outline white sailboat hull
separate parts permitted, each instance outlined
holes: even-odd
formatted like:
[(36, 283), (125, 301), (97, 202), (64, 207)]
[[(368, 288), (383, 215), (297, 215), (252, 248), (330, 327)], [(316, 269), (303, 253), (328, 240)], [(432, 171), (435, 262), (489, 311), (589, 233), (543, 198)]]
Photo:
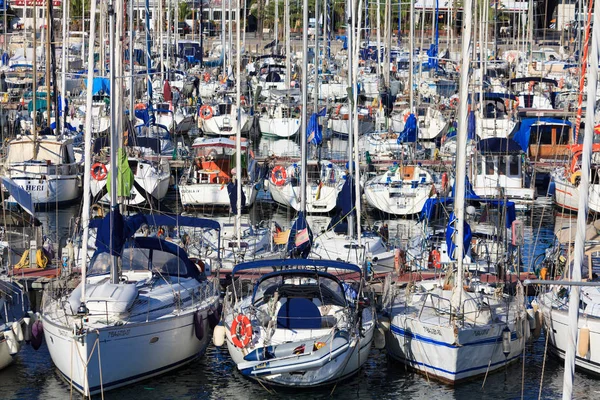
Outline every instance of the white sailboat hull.
[[(205, 134), (212, 135), (234, 136), (238, 134), (238, 125), (234, 116), (230, 115), (217, 115), (205, 120), (201, 123), (201, 128)], [(245, 113), (241, 113), (241, 130), (240, 134), (248, 132), (252, 126), (253, 117), (250, 116)]]
[(431, 185), (420, 185), (415, 188), (406, 188), (391, 194), (389, 185), (373, 182), (367, 182), (364, 189), (365, 196), (369, 205), (385, 213), (397, 215), (410, 215), (420, 213), (425, 203), (430, 196), (431, 192)]
[[(311, 213), (326, 213), (332, 211), (336, 204), (336, 200), (341, 187), (324, 185), (319, 189), (318, 185), (311, 185), (307, 185), (306, 208), (306, 212)], [(295, 186), (288, 182), (282, 186), (278, 186), (270, 182), (268, 184), (269, 191), (274, 201), (284, 206), (292, 208), (298, 212), (301, 208), (301, 191), (300, 186)]]
[[(181, 203), (185, 207), (214, 206), (230, 206), (230, 201), (227, 189), (227, 185), (219, 184), (205, 184), (188, 184), (179, 186), (179, 191)], [(242, 189), (246, 197), (246, 205), (251, 206), (255, 201), (257, 194), (257, 190), (254, 185), (250, 184), (242, 185)]]
[(296, 118), (270, 118), (261, 116), (259, 119), (260, 132), (264, 135), (274, 136), (282, 138), (288, 138), (293, 136), (297, 134), (300, 128), (300, 120)]
[[(555, 186), (553, 199), (556, 206), (569, 211), (578, 211), (579, 205), (579, 187), (574, 185), (562, 176), (557, 174), (553, 174), (553, 179)], [(593, 212), (600, 212), (600, 185), (596, 184), (589, 184), (588, 204), (589, 210)]]
[[(72, 328), (56, 324), (47, 318), (43, 318), (45, 339), (52, 358), (59, 371), (66, 381), (79, 391), (87, 395), (91, 395), (116, 388), (161, 374), (178, 367), (196, 358), (207, 347), (210, 337), (206, 310), (203, 316), (205, 336), (199, 341), (194, 334), (193, 311), (188, 311), (180, 315), (172, 315), (153, 322), (127, 324), (91, 331), (79, 337), (75, 337)], [(90, 360), (86, 367), (84, 360)]]
[[(34, 205), (38, 206), (53, 205), (72, 202), (80, 198), (82, 193), (81, 181), (78, 175), (57, 175), (32, 176), (27, 174), (19, 175), (11, 173), (11, 177), (17, 184), (31, 195)], [(15, 199), (12, 196), (8, 198), (8, 203), (15, 203)]]

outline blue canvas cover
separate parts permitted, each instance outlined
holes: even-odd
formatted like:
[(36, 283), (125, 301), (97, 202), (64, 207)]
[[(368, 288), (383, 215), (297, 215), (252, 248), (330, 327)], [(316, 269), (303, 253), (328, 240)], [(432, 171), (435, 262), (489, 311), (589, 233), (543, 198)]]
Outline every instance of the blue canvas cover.
[[(291, 228), (287, 246), (287, 251), (290, 258), (307, 258), (310, 252), (313, 240), (313, 235), (311, 230), (307, 222), (304, 212), (300, 211), (298, 215)], [(296, 246), (296, 236), (298, 232), (303, 230), (307, 228), (309, 241)]]
[[(455, 254), (456, 247), (457, 247), (453, 240), (453, 235), (454, 237), (456, 231), (455, 226), (458, 222), (453, 211), (450, 215), (449, 220), (446, 231), (446, 242), (448, 250), (448, 255), (452, 260), (456, 260)], [(472, 234), (469, 224), (465, 221), (463, 221), (464, 227), (463, 250), (465, 254), (470, 245)]]
[(519, 123), (518, 127), (513, 135), (512, 139), (520, 145), (521, 149), (527, 153), (529, 145), (531, 132), (531, 127), (536, 124), (541, 123), (561, 124), (564, 125), (572, 126), (571, 122), (565, 119), (547, 118), (539, 117), (534, 118), (523, 118)]
[(405, 123), (404, 129), (399, 135), (397, 139), (398, 144), (411, 142), (416, 142), (417, 140), (418, 133), (417, 118), (412, 112), (408, 117)]

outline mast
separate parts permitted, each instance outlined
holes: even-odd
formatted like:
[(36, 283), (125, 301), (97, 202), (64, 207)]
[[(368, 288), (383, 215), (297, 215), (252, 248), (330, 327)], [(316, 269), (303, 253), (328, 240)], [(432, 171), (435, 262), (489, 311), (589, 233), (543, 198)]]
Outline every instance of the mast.
[(377, 63), (376, 67), (377, 75), (378, 82), (380, 82), (382, 77), (381, 64), (381, 35), (380, 30), (381, 32), (381, 17), (380, 6), (381, 0), (377, 0), (376, 12), (377, 18), (376, 26), (377, 32)]
[[(237, 127), (236, 138), (236, 182), (237, 200), (236, 227), (237, 247), (239, 251), (241, 248), (241, 235), (242, 191), (242, 160), (241, 153), (242, 149), (241, 144), (241, 131), (242, 127), (241, 122), (241, 40), (240, 17), (241, 12), (240, 7), (236, 7), (236, 14), (236, 77), (235, 75), (236, 85)], [(237, 0), (239, 6), (240, 0)], [(247, 146), (250, 144), (247, 141)]]
[[(67, 41), (67, 27), (68, 11), (69, 7), (63, 0), (62, 7), (62, 15), (63, 19), (62, 24), (62, 65), (61, 88), (61, 103), (60, 107), (62, 110), (62, 125), (63, 129), (66, 124), (66, 117), (67, 113), (66, 104), (67, 103), (66, 96), (66, 76), (68, 68), (68, 53), (69, 47)], [(58, 110), (56, 110), (56, 133), (60, 132), (62, 135), (62, 131), (59, 127), (59, 119)], [(48, 1), (49, 4), (51, 0)]]
[(465, 0), (464, 8), (462, 37), (461, 56), (462, 65), (460, 73), (459, 93), (460, 95), (457, 141), (455, 195), (455, 227), (457, 235), (455, 243), (456, 247), (457, 271), (457, 275), (455, 279), (455, 289), (452, 298), (452, 305), (457, 308), (461, 303), (463, 279), (464, 229), (464, 221), (466, 166), (466, 145), (468, 121), (467, 122), (468, 104), (469, 58), (469, 47), (471, 42), (472, 20), (472, 8), (473, 0)]
[(307, 167), (307, 138), (306, 134), (307, 130), (307, 117), (308, 95), (308, 87), (307, 83), (308, 77), (308, 60), (307, 56), (308, 50), (308, 0), (303, 0), (303, 35), (302, 86), (301, 125), (300, 137), (301, 139), (301, 192), (301, 205), (300, 209), (302, 212), (306, 212)]
[[(46, 0), (46, 46), (45, 44), (46, 50), (45, 59), (46, 69), (45, 73), (46, 95), (46, 122), (47, 126), (51, 126), (51, 94), (50, 90), (51, 76), (51, 39), (50, 41), (51, 33), (50, 8), (51, 0)], [(58, 119), (56, 116), (57, 124), (57, 130), (58, 128)], [(53, 85), (55, 84), (53, 81)]]
[(275, 0), (275, 7), (274, 28), (275, 46), (272, 47), (272, 51), (274, 54), (278, 54), (278, 49), (279, 29), (279, 0)]
[[(595, 5), (593, 15), (593, 28), (591, 52), (588, 75), (586, 116), (585, 131), (583, 141), (583, 146), (581, 171), (581, 180), (579, 186), (579, 196), (576, 237), (575, 243), (573, 268), (571, 272), (571, 282), (581, 282), (581, 267), (585, 257), (584, 253), (585, 237), (588, 209), (589, 184), (591, 176), (590, 169), (595, 122), (594, 114), (591, 110), (595, 111), (598, 73), (598, 47), (600, 43), (600, 7)], [(576, 348), (578, 329), (578, 319), (580, 299), (580, 286), (571, 286), (569, 300), (568, 317), (569, 321), (568, 338), (565, 354), (565, 363), (563, 383), (563, 400), (570, 400), (573, 395), (573, 383), (575, 367)]]
[[(319, 68), (319, 10), (319, 0), (315, 0), (315, 35), (314, 39), (315, 47), (315, 66), (314, 89), (314, 113), (318, 113), (318, 100), (319, 86), (318, 82)], [(318, 116), (317, 118), (317, 126), (318, 124)]]
[(150, 75), (150, 71), (152, 67), (151, 55), (152, 53), (151, 48), (150, 25), (150, 21), (149, 12), (150, 14), (149, 0), (145, 0), (145, 19), (146, 21), (145, 26), (146, 48), (146, 78), (148, 98), (148, 109), (152, 109), (152, 81)]
[(285, 23), (286, 40), (285, 61), (286, 74), (285, 77), (285, 88), (290, 90), (291, 82), (291, 73), (290, 58), (291, 54), (290, 35), (291, 30), (290, 29), (289, 1), (285, 1), (284, 15)]
[(38, 150), (37, 141), (37, 78), (38, 80), (37, 71), (37, 17), (37, 11), (36, 0), (33, 3), (33, 61), (32, 65), (33, 69), (32, 95), (33, 107), (33, 130), (34, 152), (34, 159), (37, 159)]
[(130, 79), (129, 117), (133, 121), (135, 116), (134, 109), (135, 100), (134, 87), (134, 30), (133, 13), (133, 0), (128, 0), (129, 4), (129, 26), (130, 30), (129, 37), (129, 55)]
[(159, 0), (159, 27), (158, 31), (159, 37), (159, 54), (161, 62), (160, 69), (161, 85), (164, 81), (164, 53), (163, 32), (164, 24), (163, 17), (164, 19), (163, 2), (165, 0)]
[[(81, 250), (83, 253), (81, 267), (81, 280), (82, 284), (81, 299), (81, 303), (85, 304), (85, 296), (87, 264), (87, 249), (89, 237), (89, 225), (91, 201), (90, 197), (91, 169), (91, 151), (92, 129), (92, 112), (87, 112), (85, 118), (84, 145), (83, 201), (81, 222), (83, 229), (82, 246)], [(90, 29), (89, 36), (88, 57), (87, 88), (93, 87), (94, 69), (94, 48), (96, 24), (95, 25), (96, 7), (96, 2), (92, 0), (90, 14)], [(93, 95), (91, 90), (87, 90), (86, 95), (86, 110), (92, 110), (92, 105)]]
[[(355, 87), (353, 82), (354, 74), (353, 58), (354, 38), (354, 22), (353, 18), (354, 2), (353, 0), (348, 0), (346, 11), (347, 19), (347, 27), (346, 31), (347, 37), (347, 48), (348, 78), (349, 88), (347, 89), (349, 100), (348, 137), (348, 173), (349, 177), (353, 177), (353, 143), (354, 139), (353, 134), (354, 127), (353, 120), (354, 111), (353, 107)], [(354, 217), (351, 212), (348, 216), (348, 233), (349, 237), (353, 237), (355, 232)]]
[[(117, 197), (117, 181), (118, 171), (117, 148), (118, 146), (116, 121), (117, 115), (116, 83), (115, 81), (116, 77), (115, 70), (116, 66), (115, 57), (115, 0), (109, 4), (108, 12), (109, 18), (109, 52), (110, 56), (109, 67), (110, 97), (110, 162), (111, 166), (110, 183), (110, 226), (114, 228), (114, 211), (118, 208)], [(119, 283), (118, 269), (118, 265), (116, 256), (111, 256), (110, 275), (110, 283), (115, 284)], [(113, 250), (113, 235), (110, 235), (109, 249)]]
[[(353, 119), (351, 120), (354, 125), (353, 133), (354, 135), (354, 145), (349, 147), (354, 149), (354, 157), (349, 159), (349, 165), (355, 163), (356, 169), (354, 179), (355, 189), (356, 231), (357, 243), (360, 250), (361, 246), (361, 208), (360, 185), (360, 181), (359, 176), (360, 172), (358, 140), (359, 133), (358, 124), (358, 91), (354, 90), (357, 86), (358, 82), (358, 68), (353, 69), (353, 97), (352, 103), (353, 113)], [(358, 54), (361, 32), (360, 28), (362, 25), (362, 14), (359, 10), (355, 15), (358, 14), (358, 19), (356, 27), (356, 39), (351, 60), (352, 64), (358, 64)], [(362, 0), (359, 0), (358, 10), (362, 9)], [(389, 73), (389, 61), (387, 67)], [(355, 12), (353, 7), (353, 13)]]
[(410, 0), (410, 20), (409, 27), (410, 25), (409, 44), (409, 63), (410, 67), (409, 76), (409, 107), (411, 114), (414, 109), (414, 84), (413, 80), (414, 70), (414, 25), (415, 13), (414, 4), (416, 0)]
[(221, 41), (222, 51), (223, 65), (222, 63), (223, 70), (226, 74), (226, 62), (225, 41), (225, 33), (226, 29), (225, 20), (225, 0), (221, 0)]

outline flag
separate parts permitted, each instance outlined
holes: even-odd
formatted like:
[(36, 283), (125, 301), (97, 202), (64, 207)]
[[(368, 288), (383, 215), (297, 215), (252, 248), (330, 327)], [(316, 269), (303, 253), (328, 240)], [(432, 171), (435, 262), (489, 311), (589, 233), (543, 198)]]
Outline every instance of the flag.
[(309, 241), (309, 237), (308, 230), (307, 228), (303, 228), (305, 229), (298, 230), (296, 234), (295, 243), (296, 246), (299, 246)]

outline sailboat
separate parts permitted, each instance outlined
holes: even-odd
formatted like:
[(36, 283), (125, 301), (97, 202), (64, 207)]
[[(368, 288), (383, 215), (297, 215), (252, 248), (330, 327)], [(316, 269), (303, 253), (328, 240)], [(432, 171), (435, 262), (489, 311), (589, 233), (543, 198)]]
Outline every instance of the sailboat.
[[(392, 290), (389, 284), (384, 305), (384, 314), (388, 320), (382, 324), (388, 327), (385, 344), (389, 355), (410, 367), (432, 378), (452, 384), (502, 368), (520, 357), (530, 332), (524, 305), (523, 287), (518, 284), (516, 297), (506, 295), (492, 296), (484, 294), (476, 280), (467, 283), (467, 291), (465, 287), (463, 255), (470, 244), (469, 227), (465, 219), (467, 100), (460, 103), (455, 188), (456, 192), (454, 212), (450, 218), (446, 240), (449, 253), (455, 261), (450, 263), (445, 280), (422, 282), (413, 290)], [(464, 28), (462, 40), (462, 64), (468, 66), (472, 11), (471, 1), (464, 3)], [(469, 68), (461, 68), (460, 99), (467, 99)]]
[[(118, 187), (119, 164), (115, 163), (111, 180), (111, 211), (104, 219), (89, 220), (89, 206), (90, 176), (84, 176), (85, 195), (82, 220), (84, 249), (87, 245), (90, 227), (97, 227), (96, 250), (89, 263), (84, 250), (81, 281), (71, 293), (46, 291), (42, 306), (42, 318), (45, 338), (52, 360), (69, 385), (87, 396), (122, 386), (169, 371), (195, 359), (209, 345), (209, 319), (219, 302), (218, 282), (202, 274), (202, 260), (193, 261), (187, 256), (184, 226), (191, 230), (220, 229), (219, 224), (213, 221), (189, 217), (139, 214), (128, 218), (121, 216), (116, 194), (124, 194), (125, 189)], [(182, 239), (175, 242), (164, 236), (147, 237), (136, 233), (142, 225), (167, 227), (167, 232), (176, 232)], [(88, 58), (88, 83), (93, 79), (94, 61), (95, 13), (96, 3), (92, 1), (90, 43)], [(111, 160), (117, 160), (116, 120), (119, 107), (113, 95), (111, 134)], [(91, 116), (86, 117), (85, 158), (86, 169), (91, 169)], [(110, 14), (110, 42), (114, 44), (114, 28), (123, 25)], [(111, 64), (112, 85), (116, 85), (115, 67)], [(111, 50), (111, 62), (120, 55)], [(91, 105), (91, 92), (86, 101)]]
[[(577, 189), (578, 205), (577, 230), (573, 255), (573, 262), (566, 273), (569, 279), (563, 279), (559, 281), (537, 282), (538, 283), (552, 283), (551, 289), (537, 297), (536, 305), (543, 316), (543, 322), (551, 351), (556, 354), (565, 361), (563, 392), (563, 398), (572, 398), (574, 372), (576, 367), (586, 372), (596, 374), (600, 372), (599, 364), (600, 356), (596, 343), (600, 329), (600, 315), (597, 311), (600, 301), (598, 294), (598, 282), (582, 282), (582, 268), (588, 263), (589, 279), (593, 280), (592, 267), (593, 260), (592, 255), (598, 252), (598, 246), (594, 244), (597, 234), (595, 226), (586, 227), (591, 190), (591, 169), (594, 129), (594, 112), (587, 112), (581, 157), (580, 182)], [(600, 9), (596, 5), (593, 15), (593, 28), (591, 52), (587, 77), (587, 110), (595, 110), (598, 79), (598, 61), (600, 29)], [(583, 63), (587, 63), (584, 57)], [(582, 318), (578, 317), (581, 312)]]

